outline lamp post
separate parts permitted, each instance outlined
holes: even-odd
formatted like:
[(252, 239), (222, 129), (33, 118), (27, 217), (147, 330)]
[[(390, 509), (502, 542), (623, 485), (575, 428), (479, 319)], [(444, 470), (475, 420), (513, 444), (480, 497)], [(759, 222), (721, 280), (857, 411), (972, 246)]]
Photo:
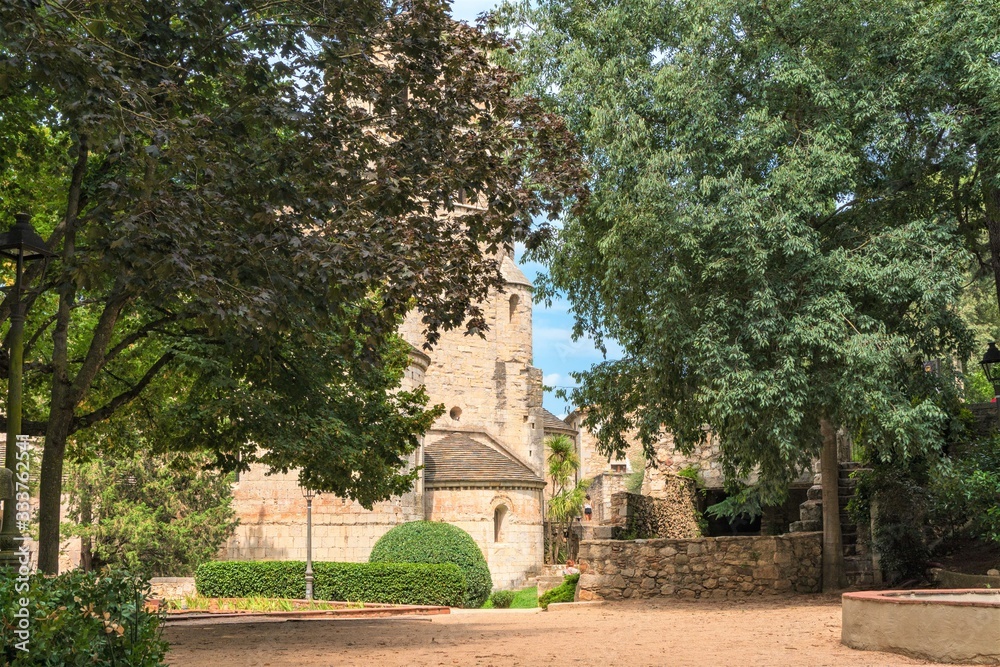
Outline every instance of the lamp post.
[[(15, 217), (15, 224), (10, 230), (0, 235), (0, 256), (15, 261), (15, 277), (10, 296), (12, 303), (8, 339), (9, 361), (5, 468), (16, 470), (18, 449), (16, 442), (21, 431), (22, 399), (23, 343), (26, 304), (22, 300), (23, 289), (22, 280), (26, 262), (41, 260), (46, 261), (53, 255), (46, 246), (45, 241), (33, 230), (28, 213), (17, 213)], [(24, 539), (16, 523), (16, 503), (11, 499), (4, 502), (0, 540), (0, 566), (13, 564), (17, 559), (16, 550)]]
[(304, 486), (300, 488), (307, 502), (307, 524), (306, 547), (307, 551), (305, 581), (305, 598), (308, 602), (313, 600), (313, 585), (314, 579), (312, 565), (312, 546), (311, 541), (312, 523), (311, 516), (313, 499), (317, 493), (312, 489)]

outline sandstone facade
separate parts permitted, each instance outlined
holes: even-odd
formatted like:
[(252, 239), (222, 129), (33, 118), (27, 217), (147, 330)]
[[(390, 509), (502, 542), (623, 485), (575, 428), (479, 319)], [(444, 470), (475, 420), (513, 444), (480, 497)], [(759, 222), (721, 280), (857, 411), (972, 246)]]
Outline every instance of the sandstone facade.
[(799, 533), (773, 537), (724, 537), (681, 540), (659, 539), (626, 541), (598, 540), (581, 542), (579, 555), (581, 574), (578, 589), (579, 600), (619, 599), (665, 597), (678, 598), (735, 598), (748, 596), (819, 592), (821, 579), (821, 533)]
[[(416, 520), (446, 521), (469, 531), (484, 553), (496, 587), (510, 588), (539, 572), (543, 562), (543, 543), (545, 436), (556, 433), (576, 434), (573, 428), (542, 408), (542, 372), (532, 366), (531, 285), (507, 254), (503, 256), (501, 266), (507, 285), (481, 305), (490, 328), (483, 337), (465, 335), (463, 329), (444, 333), (433, 351), (420, 351), (424, 340), (423, 325), (415, 312), (405, 320), (399, 333), (412, 344), (411, 364), (402, 383), (405, 390), (425, 385), (432, 404), (444, 404), (445, 412), (428, 432), (408, 464), (423, 468), (411, 492), (366, 509), (343, 499), (322, 494), (313, 501), (313, 559), (331, 561), (366, 561), (375, 542), (395, 525)], [(234, 488), (234, 506), (241, 524), (223, 552), (230, 559), (305, 559), (305, 506), (295, 473), (271, 475), (258, 466), (242, 476)]]

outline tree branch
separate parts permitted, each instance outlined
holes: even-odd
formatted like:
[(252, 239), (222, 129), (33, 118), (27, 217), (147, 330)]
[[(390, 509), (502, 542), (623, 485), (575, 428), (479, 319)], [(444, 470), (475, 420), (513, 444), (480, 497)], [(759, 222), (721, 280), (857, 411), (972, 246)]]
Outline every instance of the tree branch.
[(129, 389), (111, 399), (105, 406), (85, 415), (75, 417), (70, 430), (71, 434), (88, 427), (111, 416), (115, 411), (138, 397), (156, 376), (160, 370), (172, 361), (175, 356), (173, 352), (168, 352), (149, 368), (141, 379)]
[(176, 315), (172, 314), (148, 323), (122, 339), (119, 343), (109, 350), (101, 364), (102, 368), (109, 362), (115, 358), (132, 344), (152, 333), (158, 326), (178, 319)]

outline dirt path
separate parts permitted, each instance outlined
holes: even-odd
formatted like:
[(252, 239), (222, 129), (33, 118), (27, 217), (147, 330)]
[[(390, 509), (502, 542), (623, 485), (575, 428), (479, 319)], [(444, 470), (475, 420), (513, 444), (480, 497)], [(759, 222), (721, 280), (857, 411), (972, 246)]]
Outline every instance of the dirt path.
[(167, 659), (172, 667), (326, 667), (355, 665), (363, 667), (481, 666), (544, 665), (760, 667), (826, 667), (920, 665), (927, 663), (892, 654), (855, 651), (840, 645), (840, 600), (815, 597), (798, 598), (783, 601), (622, 603), (544, 613), (517, 611), (457, 612), (447, 616), (369, 620), (313, 621), (169, 627), (164, 635), (173, 645)]

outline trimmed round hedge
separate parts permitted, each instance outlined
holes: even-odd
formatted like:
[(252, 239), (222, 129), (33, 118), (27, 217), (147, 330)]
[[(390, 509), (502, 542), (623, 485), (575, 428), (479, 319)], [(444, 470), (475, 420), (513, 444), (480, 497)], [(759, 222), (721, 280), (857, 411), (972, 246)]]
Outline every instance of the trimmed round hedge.
[(480, 608), (490, 595), (492, 584), (490, 572), (484, 557), (477, 544), (467, 532), (453, 525), (441, 522), (415, 521), (395, 527), (380, 538), (373, 548), (368, 562), (384, 562), (437, 564), (452, 563), (458, 566), (465, 575), (466, 585), (465, 607)]

